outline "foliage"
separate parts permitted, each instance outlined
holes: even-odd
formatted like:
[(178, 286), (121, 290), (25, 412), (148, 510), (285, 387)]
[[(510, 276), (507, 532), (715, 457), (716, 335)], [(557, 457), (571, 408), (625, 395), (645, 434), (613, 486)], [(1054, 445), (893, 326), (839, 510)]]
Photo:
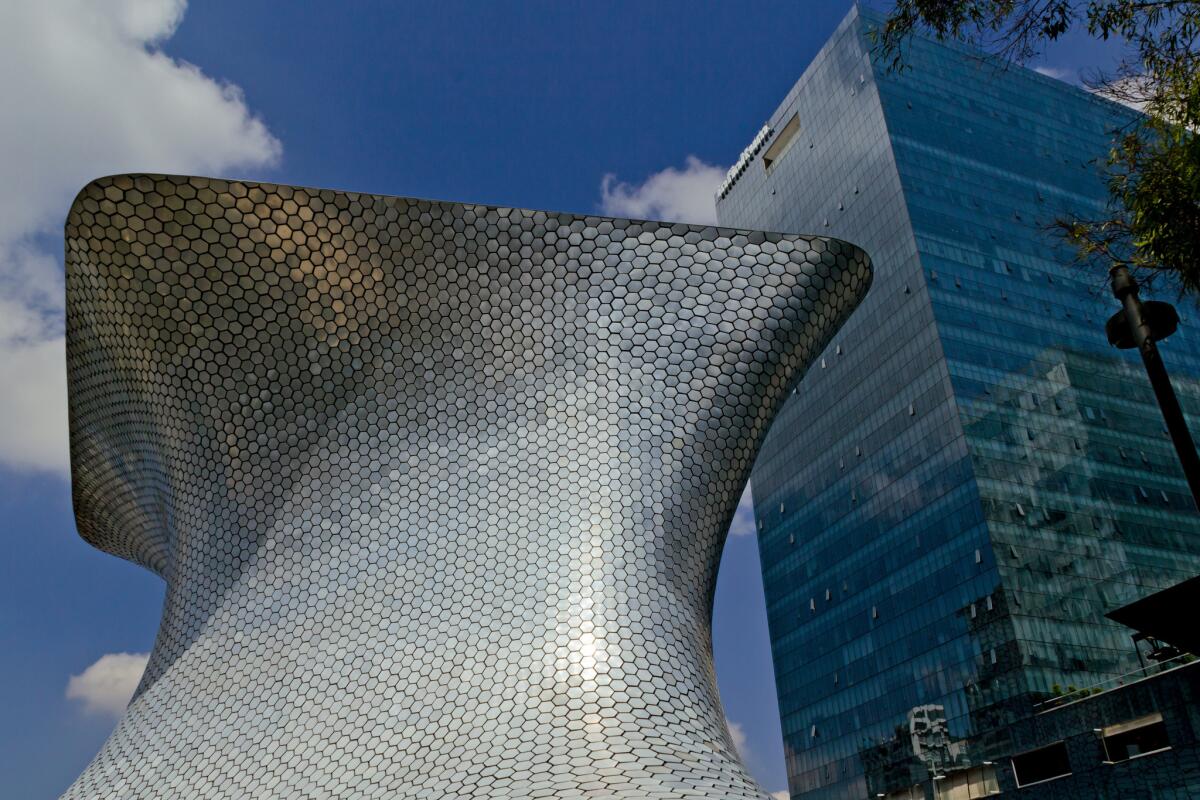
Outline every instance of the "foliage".
[(912, 33), (924, 30), (937, 38), (965, 41), (1017, 61), (1027, 60), (1070, 31), (1080, 27), (1093, 37), (1122, 42), (1126, 57), (1112, 73), (1092, 75), (1086, 82), (1095, 93), (1146, 112), (1116, 132), (1105, 166), (1110, 202), (1108, 213), (1098, 218), (1061, 218), (1054, 223), (1059, 232), (1076, 250), (1080, 262), (1106, 267), (1127, 266), (1145, 283), (1170, 273), (1182, 291), (1200, 297), (1200, 266), (1196, 259), (1200, 236), (1200, 54), (1196, 51), (1200, 29), (1200, 0), (897, 0), (876, 42), (895, 69), (905, 67), (904, 44)]

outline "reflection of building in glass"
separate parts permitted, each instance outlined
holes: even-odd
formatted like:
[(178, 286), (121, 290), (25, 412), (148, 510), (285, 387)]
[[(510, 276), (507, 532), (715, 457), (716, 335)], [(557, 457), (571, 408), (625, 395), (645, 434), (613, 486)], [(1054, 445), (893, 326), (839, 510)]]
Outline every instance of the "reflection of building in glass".
[(908, 710), (905, 724), (897, 726), (894, 735), (878, 743), (865, 748), (861, 753), (867, 778), (867, 787), (873, 795), (895, 786), (907, 787), (924, 783), (938, 776), (970, 766), (966, 741), (953, 739), (950, 734), (944, 707), (937, 705), (923, 705)]
[(629, 798), (766, 800), (734, 752), (720, 706), (711, 659), (710, 612), (721, 546), (759, 445), (786, 392), (859, 302), (871, 279), (864, 252), (833, 239), (447, 203), (201, 178), (118, 176), (94, 181), (79, 194), (67, 224), (67, 310), (73, 492), (80, 533), (96, 546), (152, 569), (168, 582), (160, 633), (135, 699), (99, 755), (66, 794), (73, 798)]
[[(993, 387), (964, 428), (974, 456), (993, 546), (1003, 550), (999, 565), (1008, 594), (1026, 602), (1013, 617), (1031, 687), (1088, 683), (1100, 675), (1118, 675), (1130, 666), (1129, 632), (1120, 625), (1092, 616), (1135, 600), (1163, 582), (1165, 553), (1153, 554), (1161, 533), (1155, 530), (1159, 517), (1184, 521), (1190, 500), (1173, 479), (1174, 455), (1158, 423), (1130, 413), (1134, 407), (1154, 402), (1140, 366), (1120, 358), (1114, 352), (1092, 353), (1053, 347), (1041, 351), (1023, 370), (1011, 372), (1005, 385)], [(1087, 638), (1040, 636), (1038, 627), (1055, 618), (1087, 621)], [(1200, 381), (1181, 374), (1174, 381), (1178, 393), (1194, 403), (1200, 396)], [(1149, 429), (1140, 437), (1134, 429), (1141, 424)]]
[(911, 709), (908, 714), (908, 732), (914, 757), (925, 765), (926, 769), (933, 774), (942, 774), (950, 770), (964, 766), (968, 763), (965, 742), (953, 740), (950, 736), (944, 709), (941, 705), (926, 705)]
[[(937, 780), (937, 793), (958, 792), (956, 778), (993, 763), (1000, 787), (1013, 788), (1011, 725), (1056, 693), (1113, 679), (1139, 666), (1127, 632), (1103, 616), (1110, 609), (1200, 572), (1200, 525), (1137, 356), (1108, 347), (1102, 324), (1115, 307), (1092, 276), (1065, 268), (1072, 256), (1041, 228), (1063, 209), (1099, 213), (1106, 196), (1092, 159), (1107, 152), (1110, 128), (1131, 113), (1061, 83), (1015, 66), (1005, 70), (965, 48), (917, 38), (906, 52), (913, 69), (892, 73), (870, 51), (871, 12), (854, 10), (768, 120), (759, 148), (717, 194), (721, 223), (785, 230), (814, 228), (853, 239), (869, 250), (877, 267), (875, 286), (856, 318), (836, 337), (781, 411), (754, 469), (754, 495), (791, 789), (798, 798), (845, 800), (904, 791), (928, 771), (896, 738), (914, 708), (942, 707), (948, 741), (964, 742), (971, 766)], [(1187, 411), (1200, 412), (1200, 339), (1189, 319), (1163, 348)], [(964, 797), (980, 790), (968, 778)], [(930, 775), (920, 791), (934, 794)]]

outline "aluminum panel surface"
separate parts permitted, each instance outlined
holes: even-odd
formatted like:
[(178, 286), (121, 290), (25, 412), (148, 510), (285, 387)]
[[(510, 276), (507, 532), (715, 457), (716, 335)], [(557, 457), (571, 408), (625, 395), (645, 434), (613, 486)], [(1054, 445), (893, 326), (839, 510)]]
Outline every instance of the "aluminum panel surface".
[(89, 543), (160, 573), (168, 587), (157, 642), (137, 693), (113, 735), (65, 797), (764, 798), (735, 755), (721, 709), (711, 661), (710, 617), (717, 566), (727, 528), (766, 428), (787, 393), (870, 285), (870, 262), (856, 247), (831, 239), (457, 204), (201, 178), (134, 175), (99, 179), (80, 192), (67, 223), (67, 317), (73, 488), (79, 531)]

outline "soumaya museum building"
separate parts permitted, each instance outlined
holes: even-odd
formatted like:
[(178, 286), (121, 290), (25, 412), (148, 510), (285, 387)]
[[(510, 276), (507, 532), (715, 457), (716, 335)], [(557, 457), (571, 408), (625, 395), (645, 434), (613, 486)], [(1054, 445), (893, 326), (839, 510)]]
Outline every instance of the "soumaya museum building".
[[(1071, 256), (1043, 227), (1062, 212), (1098, 213), (1106, 196), (1097, 163), (1127, 111), (1030, 70), (998, 64), (962, 47), (917, 38), (905, 52), (912, 69), (896, 72), (875, 52), (867, 30), (881, 20), (856, 9), (846, 18), (738, 160), (717, 196), (720, 225), (810, 231), (851, 239), (870, 253), (876, 271), (872, 291), (784, 405), (753, 471), (753, 489), (791, 793), (798, 800), (1012, 797), (1063, 798), (1188, 798), (1200, 796), (1196, 666), (1176, 650), (1105, 615), (1200, 573), (1200, 523), (1140, 362), (1108, 346), (1103, 323), (1116, 307), (1099, 275), (1070, 270)], [(1200, 413), (1200, 319), (1191, 310), (1163, 350), (1186, 412)], [(1174, 613), (1197, 609), (1194, 583)]]
[(624, 800), (767, 800), (738, 760), (721, 708), (711, 657), (710, 618), (718, 563), (728, 528), (761, 441), (789, 390), (864, 296), (872, 280), (869, 260), (858, 247), (830, 238), (594, 217), (190, 177), (127, 175), (95, 180), (78, 195), (67, 224), (67, 321), (73, 494), (82, 537), (163, 577), (168, 587), (158, 637), (136, 695), (101, 752), (65, 795), (69, 798), (620, 798)]

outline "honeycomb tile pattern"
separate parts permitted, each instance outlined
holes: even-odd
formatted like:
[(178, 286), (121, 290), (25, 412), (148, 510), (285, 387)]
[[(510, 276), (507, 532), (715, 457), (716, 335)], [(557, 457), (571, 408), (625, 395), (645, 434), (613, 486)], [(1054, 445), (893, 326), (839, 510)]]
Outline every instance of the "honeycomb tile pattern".
[(190, 177), (132, 175), (99, 179), (80, 192), (66, 224), (68, 357), (74, 500), (80, 533), (93, 545), (156, 571), (168, 584), (159, 634), (146, 673), (124, 718), (67, 798), (766, 798), (739, 763), (726, 728), (711, 663), (710, 612), (723, 539), (757, 450), (778, 405), (867, 290), (872, 272), (865, 253), (838, 240), (407, 199)]

